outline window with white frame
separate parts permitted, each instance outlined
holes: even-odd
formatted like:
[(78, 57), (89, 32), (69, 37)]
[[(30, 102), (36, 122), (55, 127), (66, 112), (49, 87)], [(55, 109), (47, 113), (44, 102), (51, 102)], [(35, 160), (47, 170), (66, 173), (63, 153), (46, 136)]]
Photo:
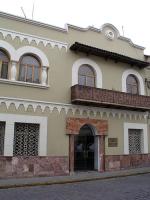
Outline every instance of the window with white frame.
[(148, 153), (148, 137), (147, 124), (133, 123), (124, 123), (124, 154), (133, 154)]
[[(21, 154), (20, 155), (25, 153), (27, 155), (37, 155), (37, 151), (39, 156), (46, 156), (47, 154), (47, 117), (35, 116), (20, 115), (12, 114), (8, 114), (0, 113), (0, 122), (4, 122), (0, 124), (0, 129), (3, 134), (1, 134), (2, 142), (3, 146), (2, 151), (4, 152), (3, 155), (6, 156), (11, 156), (15, 155), (15, 151), (18, 155)], [(26, 151), (26, 144), (28, 149), (31, 149), (32, 153), (27, 150), (27, 154)], [(20, 147), (25, 150), (21, 150), (22, 153), (18, 152)]]
[(92, 67), (88, 65), (83, 65), (81, 66), (80, 67), (78, 73), (78, 84), (81, 85), (93, 87), (95, 87), (95, 75), (94, 71)]
[(77, 84), (82, 85), (89, 86), (93, 87), (102, 88), (102, 74), (100, 66), (94, 61), (90, 59), (86, 58), (81, 58), (77, 60), (73, 63), (72, 70), (72, 86)]
[(129, 131), (128, 135), (129, 139), (129, 154), (139, 154), (143, 153), (143, 134), (141, 129), (130, 129), (127, 131)]
[(19, 80), (21, 81), (33, 83), (40, 83), (41, 79), (41, 65), (39, 61), (36, 57), (31, 54), (26, 54), (28, 55), (25, 55), (21, 58), (20, 63), (19, 76)]
[(4, 143), (5, 129), (5, 122), (1, 121), (0, 122), (0, 155), (3, 155), (4, 153)]
[(122, 75), (122, 92), (127, 92), (133, 94), (137, 94), (144, 95), (145, 93), (145, 91), (144, 80), (142, 76), (138, 71), (132, 69), (128, 69), (124, 71)]
[(15, 123), (14, 130), (14, 148), (13, 152), (14, 156), (34, 156), (38, 155), (39, 131), (39, 124), (25, 123)]
[(127, 93), (135, 94), (139, 94), (139, 86), (138, 79), (136, 78), (137, 77), (131, 74), (129, 75), (128, 76), (126, 80), (126, 85), (127, 83), (126, 87), (127, 89)]

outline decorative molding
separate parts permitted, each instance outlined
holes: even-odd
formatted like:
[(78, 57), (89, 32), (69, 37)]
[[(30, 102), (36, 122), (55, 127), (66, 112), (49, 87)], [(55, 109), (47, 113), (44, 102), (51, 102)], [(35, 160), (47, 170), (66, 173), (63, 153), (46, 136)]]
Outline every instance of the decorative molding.
[[(92, 131), (93, 129), (93, 133), (96, 137), (97, 135), (100, 136), (104, 136), (108, 135), (108, 120), (96, 119), (82, 118), (72, 117), (68, 117), (66, 120), (66, 133), (68, 134), (72, 134), (76, 135), (80, 133), (79, 132), (81, 128), (82, 127), (86, 124), (90, 125)], [(94, 127), (95, 129), (97, 131), (94, 131)]]
[(132, 69), (127, 69), (129, 70), (125, 70), (122, 75), (122, 92), (127, 92), (126, 84), (126, 80), (128, 76), (128, 75), (132, 74), (132, 75), (136, 76), (139, 83), (140, 88), (139, 88), (140, 90), (140, 94), (143, 95), (145, 94), (145, 89), (143, 88), (145, 88), (143, 79), (141, 75), (137, 71)]
[(107, 30), (105, 33), (106, 38), (110, 40), (114, 40), (115, 35), (113, 31), (111, 30)]
[(49, 62), (47, 57), (44, 52), (37, 48), (32, 46), (24, 46), (16, 50), (12, 45), (5, 41), (1, 40), (0, 41), (0, 48), (1, 48), (5, 49), (8, 53), (10, 57), (11, 62), (12, 61), (19, 62), (20, 58), (23, 54), (30, 53), (34, 54), (40, 59), (42, 66), (46, 66), (49, 67)]
[(120, 40), (122, 40), (128, 43), (133, 47), (138, 49), (143, 50), (146, 48), (144, 47), (133, 43), (131, 39), (120, 35), (119, 31), (118, 30), (114, 25), (108, 23), (103, 25), (102, 25), (99, 30), (98, 28), (91, 26), (87, 26), (89, 27), (84, 28), (69, 24), (65, 24), (65, 29), (63, 31), (67, 30), (65, 31), (68, 32), (69, 30), (69, 28), (80, 31), (85, 32), (89, 31), (90, 30), (94, 32), (101, 33), (104, 27), (108, 26), (108, 24), (110, 28), (111, 27), (116, 33), (117, 38)]
[(128, 130), (131, 129), (139, 129), (143, 130), (143, 143), (144, 143), (143, 147), (143, 151), (145, 151), (142, 153), (148, 153), (148, 141), (147, 128), (147, 124), (133, 123), (124, 123), (124, 154), (129, 154), (129, 141)]
[(38, 108), (40, 108), (42, 113), (43, 111), (44, 113), (45, 109), (48, 109), (51, 114), (55, 109), (59, 112), (60, 115), (61, 111), (65, 111), (66, 115), (71, 111), (73, 114), (74, 116), (77, 111), (82, 117), (83, 113), (86, 113), (89, 118), (92, 115), (96, 117), (96, 116), (100, 116), (102, 118), (114, 118), (118, 117), (119, 119), (124, 118), (124, 119), (137, 120), (142, 120), (142, 119), (146, 120), (148, 116), (148, 112), (142, 112), (123, 110), (111, 109), (107, 108), (93, 107), (83, 106), (68, 104), (59, 103), (42, 101), (25, 99), (18, 98), (4, 97), (0, 97), (0, 105), (5, 104), (5, 105), (8, 111), (10, 106), (10, 105), (14, 105), (17, 111), (19, 107), (19, 106), (23, 106), (26, 112), (29, 107), (32, 107), (34, 113)]
[(28, 87), (41, 88), (46, 89), (50, 87), (49, 85), (41, 84), (32, 83), (28, 82), (18, 81), (16, 80), (12, 81), (14, 80), (4, 79), (0, 78), (0, 83), (8, 84), (12, 85), (16, 85)]
[[(106, 23), (101, 26), (101, 31), (103, 31), (106, 27), (108, 29), (105, 33), (109, 35), (109, 33), (113, 33), (110, 35), (110, 38), (112, 38), (112, 40), (116, 34), (117, 39), (120, 35), (120, 34), (117, 28), (113, 25), (109, 23)], [(112, 37), (113, 35), (113, 38)]]
[(47, 57), (44, 52), (37, 48), (32, 46), (24, 46), (16, 50), (16, 56), (15, 60), (18, 61), (19, 61), (22, 55), (29, 53), (34, 54), (40, 59), (42, 66), (47, 66), (47, 67), (49, 66), (49, 62)]
[[(2, 17), (13, 20), (18, 21), (25, 22), (23, 23), (31, 24), (36, 26), (45, 28), (50, 29), (51, 29), (65, 33), (67, 33), (69, 30), (69, 28), (74, 29), (76, 30), (85, 32), (90, 30), (98, 33), (101, 33), (102, 27), (107, 25), (109, 24), (106, 24), (102, 25), (100, 29), (96, 28), (92, 26), (89, 26), (86, 28), (79, 27), (74, 25), (68, 24), (65, 25), (65, 28), (62, 28), (54, 26), (44, 23), (28, 19), (10, 14), (2, 12), (0, 12), (0, 17)], [(134, 44), (131, 40), (131, 39), (119, 35), (118, 38), (119, 39), (129, 43), (132, 46), (138, 49), (142, 50), (146, 49), (144, 47)], [(118, 29), (114, 26), (111, 24), (108, 25), (114, 28), (113, 29), (115, 28), (118, 32)], [(60, 44), (63, 44), (68, 45), (65, 43), (63, 43), (61, 41)], [(59, 43), (60, 42), (56, 41), (57, 42)], [(45, 37), (44, 40), (45, 42)], [(49, 40), (52, 41), (54, 40)], [(30, 34), (29, 36), (31, 36)], [(66, 46), (65, 48), (67, 48)]]
[(40, 22), (33, 20), (29, 19), (19, 16), (18, 16), (11, 14), (3, 12), (0, 12), (0, 17), (2, 17), (13, 20), (26, 23), (29, 24), (30, 24), (41, 27), (45, 28), (52, 29), (63, 32), (66, 32), (66, 30), (62, 28), (51, 25), (41, 22)]
[(119, 36), (118, 39), (122, 40), (128, 43), (132, 46), (136, 48), (141, 50), (145, 50), (145, 47), (143, 47), (139, 45), (133, 43), (131, 39), (123, 36)]
[(16, 54), (16, 50), (15, 49), (12, 45), (5, 41), (1, 40), (0, 41), (0, 48), (2, 48), (6, 50), (10, 58), (10, 60), (15, 61)]
[(89, 65), (94, 69), (96, 77), (96, 87), (98, 88), (102, 88), (102, 73), (100, 68), (101, 67), (97, 65), (97, 63), (90, 59), (86, 58), (81, 58), (77, 60), (76, 60), (73, 65), (72, 68), (72, 86), (78, 84), (78, 71), (80, 67), (80, 66), (85, 64)]
[(5, 137), (4, 146), (4, 156), (13, 156), (13, 152), (14, 134), (14, 128), (15, 122), (28, 123), (36, 123), (40, 124), (39, 136), (39, 140), (38, 155), (41, 156), (46, 156), (47, 154), (47, 117), (35, 116), (31, 116), (15, 114), (10, 114), (2, 113), (4, 114), (0, 114), (0, 121), (6, 121)]
[(41, 37), (34, 35), (18, 32), (6, 29), (0, 28), (0, 32), (3, 36), (5, 39), (7, 36), (11, 36), (12, 40), (16, 39), (14, 38), (19, 38), (22, 43), (23, 40), (27, 40), (29, 43), (34, 42), (38, 45), (40, 43), (41, 43), (45, 46), (49, 45), (53, 48), (57, 46), (60, 51), (62, 48), (65, 48), (67, 52), (67, 48), (68, 44), (64, 42), (53, 40), (47, 38)]

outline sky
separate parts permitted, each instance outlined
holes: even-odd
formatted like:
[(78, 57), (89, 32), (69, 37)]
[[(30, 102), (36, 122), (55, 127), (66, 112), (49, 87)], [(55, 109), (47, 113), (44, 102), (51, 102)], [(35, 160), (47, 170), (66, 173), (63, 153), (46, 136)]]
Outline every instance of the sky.
[[(34, 5), (34, 10), (33, 19), (37, 21), (43, 22), (48, 24), (64, 28), (66, 23), (76, 25), (82, 27), (93, 26), (99, 28), (105, 23), (110, 23), (114, 25), (119, 31), (122, 36), (124, 31), (124, 36), (130, 38), (134, 43), (145, 47), (146, 48), (144, 52), (146, 55), (150, 55), (150, 0), (73, 0), (12, 0), (0, 0), (0, 11), (24, 17), (21, 7), (23, 7), (25, 14), (28, 19), (32, 19), (32, 15), (33, 3)], [(123, 25), (123, 30), (121, 29)]]

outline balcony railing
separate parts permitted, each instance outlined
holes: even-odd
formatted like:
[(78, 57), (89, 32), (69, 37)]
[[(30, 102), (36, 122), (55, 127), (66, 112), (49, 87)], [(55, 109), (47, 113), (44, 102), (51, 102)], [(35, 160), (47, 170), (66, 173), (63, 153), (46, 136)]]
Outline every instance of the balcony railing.
[(71, 87), (71, 102), (75, 104), (86, 105), (96, 106), (101, 107), (107, 107), (124, 109), (133, 110), (139, 110), (143, 111), (150, 110), (150, 96), (137, 95), (121, 92), (112, 90), (102, 89), (91, 87), (79, 85), (75, 85)]

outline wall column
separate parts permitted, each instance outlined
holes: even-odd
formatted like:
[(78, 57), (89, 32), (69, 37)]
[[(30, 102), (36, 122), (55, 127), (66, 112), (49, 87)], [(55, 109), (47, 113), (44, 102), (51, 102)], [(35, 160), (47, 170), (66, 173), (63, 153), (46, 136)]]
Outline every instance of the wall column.
[(99, 147), (100, 145), (99, 151), (99, 155), (100, 159), (99, 163), (100, 161), (100, 166), (99, 171), (101, 172), (105, 171), (105, 137), (106, 136), (102, 135), (100, 136), (99, 137), (99, 145), (100, 143)]
[(10, 76), (10, 80), (12, 81), (16, 81), (17, 69), (17, 62), (16, 61), (12, 61), (11, 63)]
[(41, 82), (43, 86), (46, 86), (47, 82), (47, 68), (48, 67), (44, 66), (43, 65), (42, 70)]
[(4, 156), (13, 156), (13, 152), (14, 138), (14, 122), (10, 121), (6, 121), (5, 133), (4, 144)]
[(69, 169), (70, 173), (73, 173), (74, 171), (74, 137), (76, 136), (72, 135), (69, 135)]

